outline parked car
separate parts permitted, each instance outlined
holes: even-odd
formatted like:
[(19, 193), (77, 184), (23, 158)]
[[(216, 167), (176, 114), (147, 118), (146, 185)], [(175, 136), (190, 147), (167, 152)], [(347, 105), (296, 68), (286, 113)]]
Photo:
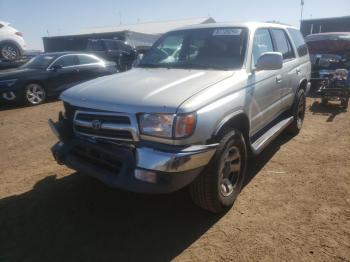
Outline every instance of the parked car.
[(0, 21), (0, 60), (9, 61), (14, 61), (18, 59), (25, 53), (26, 47), (25, 41), (24, 41), (22, 33), (20, 32), (16, 29), (10, 26), (10, 23), (6, 22)]
[(334, 74), (336, 69), (350, 69), (350, 32), (343, 32), (341, 33), (323, 33), (310, 35), (305, 38), (307, 43), (310, 54), (310, 58), (312, 63), (312, 80), (317, 88), (322, 82), (322, 81), (327, 79)]
[(303, 38), (297, 29), (285, 25), (265, 23), (234, 23), (230, 24), (207, 24), (188, 27), (172, 31), (163, 35), (145, 55), (137, 67), (129, 71), (78, 85), (61, 94), (66, 113), (60, 114), (58, 122), (49, 121), (51, 127), (60, 140), (51, 150), (58, 163), (95, 177), (110, 186), (137, 192), (158, 193), (169, 193), (188, 186), (193, 200), (199, 206), (212, 212), (222, 212), (231, 206), (242, 188), (246, 173), (248, 154), (258, 154), (285, 129), (296, 136), (302, 127), (305, 111), (305, 95), (309, 88), (311, 66)]
[(116, 62), (119, 71), (125, 71), (131, 68), (134, 61), (137, 57), (137, 53), (136, 49), (132, 47), (128, 44), (120, 40), (108, 39), (89, 39), (88, 42), (86, 51), (94, 54), (109, 61), (113, 61)]
[(47, 53), (39, 55), (33, 58), (28, 62), (18, 68), (0, 71), (0, 89), (1, 99), (8, 101), (16, 101), (20, 100), (33, 105), (39, 104), (45, 101), (47, 97), (57, 96), (63, 91), (72, 86), (81, 82), (102, 76), (115, 73), (117, 72), (114, 62), (109, 62), (90, 54), (66, 52), (60, 52), (58, 53)]

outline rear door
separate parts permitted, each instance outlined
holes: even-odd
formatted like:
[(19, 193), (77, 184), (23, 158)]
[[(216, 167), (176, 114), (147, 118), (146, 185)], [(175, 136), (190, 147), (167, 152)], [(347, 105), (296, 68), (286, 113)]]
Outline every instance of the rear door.
[(106, 74), (106, 69), (102, 60), (92, 55), (83, 54), (79, 54), (77, 55), (78, 65), (78, 78), (79, 82), (81, 82), (96, 78), (100, 76), (102, 76)]
[(293, 102), (294, 96), (293, 90), (295, 90), (295, 79), (296, 79), (300, 69), (298, 69), (298, 61), (297, 59), (289, 37), (284, 29), (274, 28), (271, 31), (275, 47), (275, 51), (282, 53), (283, 59), (283, 67), (280, 72), (281, 76), (281, 84), (280, 82), (281, 90), (281, 104), (282, 110), (288, 109)]

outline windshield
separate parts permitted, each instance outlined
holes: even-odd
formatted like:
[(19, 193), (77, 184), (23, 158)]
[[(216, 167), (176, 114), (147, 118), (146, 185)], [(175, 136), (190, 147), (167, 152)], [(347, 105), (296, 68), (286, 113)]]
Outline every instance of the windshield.
[(209, 69), (228, 70), (241, 68), (244, 60), (247, 38), (247, 30), (243, 28), (237, 28), (227, 27), (225, 28), (212, 28), (185, 30), (171, 32), (160, 38), (146, 54), (140, 62), (138, 67), (154, 67), (177, 68), (187, 68), (198, 69), (200, 68)]
[(40, 55), (36, 56), (30, 60), (25, 64), (21, 67), (30, 68), (34, 68), (45, 69), (54, 61), (56, 57), (55, 56), (47, 55)]

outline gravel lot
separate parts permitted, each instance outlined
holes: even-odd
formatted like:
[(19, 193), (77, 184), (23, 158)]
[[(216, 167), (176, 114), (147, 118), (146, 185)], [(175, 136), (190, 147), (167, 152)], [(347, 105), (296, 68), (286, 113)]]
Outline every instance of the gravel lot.
[(308, 111), (303, 129), (299, 136), (293, 138), (282, 135), (257, 158), (251, 159), (246, 185), (234, 206), (228, 213), (220, 216), (211, 215), (192, 204), (186, 190), (168, 195), (143, 195), (109, 189), (98, 181), (76, 173), (55, 163), (48, 149), (56, 140), (46, 124), (49, 117), (55, 118), (62, 107), (61, 102), (54, 102), (34, 107), (20, 108), (1, 108), (0, 117), (0, 261), (170, 261), (302, 261), (350, 261), (350, 113), (342, 112), (334, 106), (324, 109), (313, 99), (308, 99)]

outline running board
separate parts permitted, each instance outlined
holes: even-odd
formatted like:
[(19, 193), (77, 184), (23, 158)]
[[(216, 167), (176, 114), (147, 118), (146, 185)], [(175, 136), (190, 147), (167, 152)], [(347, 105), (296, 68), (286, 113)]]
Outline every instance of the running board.
[(282, 120), (272, 127), (260, 137), (252, 144), (251, 143), (251, 148), (254, 154), (258, 154), (274, 139), (287, 127), (293, 122), (293, 116)]

